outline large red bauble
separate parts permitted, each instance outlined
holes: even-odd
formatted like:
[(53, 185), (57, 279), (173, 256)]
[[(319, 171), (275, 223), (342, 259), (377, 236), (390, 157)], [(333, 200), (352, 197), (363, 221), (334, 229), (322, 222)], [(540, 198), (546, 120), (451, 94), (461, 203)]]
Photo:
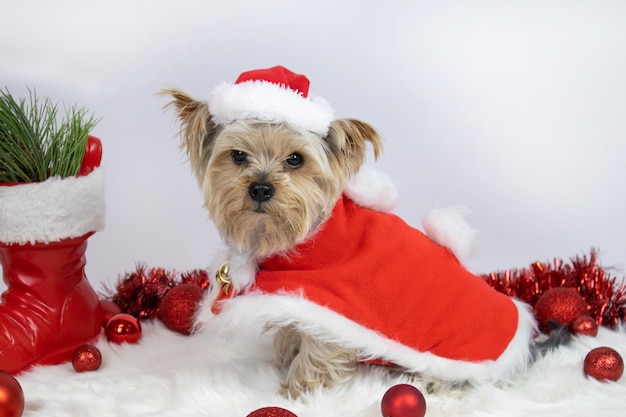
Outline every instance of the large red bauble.
[(198, 306), (204, 295), (204, 290), (200, 287), (193, 284), (183, 283), (174, 287), (167, 292), (161, 301), (159, 308), (159, 317), (164, 324), (171, 330), (188, 335), (191, 333), (193, 322)]
[(73, 368), (78, 372), (86, 372), (98, 370), (102, 363), (102, 358), (100, 350), (96, 346), (89, 344), (83, 344), (75, 349), (72, 354), (71, 360)]
[(295, 414), (285, 409), (278, 407), (265, 407), (256, 410), (250, 413), (247, 417), (297, 417)]
[(0, 417), (21, 417), (24, 410), (24, 398), (23, 391), (18, 381), (9, 373), (0, 370)]
[(608, 380), (615, 381), (619, 380), (624, 371), (624, 363), (620, 354), (612, 348), (606, 347), (599, 347), (590, 351), (586, 356), (584, 362), (584, 371), (585, 375), (590, 376), (600, 381), (604, 381)]
[(108, 341), (118, 344), (125, 343), (137, 343), (141, 336), (141, 327), (139, 322), (134, 316), (124, 313), (113, 316), (106, 326), (105, 331)]
[(539, 298), (534, 306), (535, 315), (542, 331), (550, 333), (548, 322), (553, 321), (567, 327), (577, 318), (588, 313), (588, 305), (575, 288), (556, 287), (544, 292)]
[(383, 417), (424, 417), (426, 410), (426, 402), (424, 396), (418, 389), (411, 385), (407, 384), (401, 384), (391, 387), (384, 395), (381, 404), (381, 409)]
[(100, 304), (103, 314), (102, 323), (102, 327), (106, 329), (106, 326), (113, 316), (122, 313), (121, 308), (111, 300), (101, 299)]

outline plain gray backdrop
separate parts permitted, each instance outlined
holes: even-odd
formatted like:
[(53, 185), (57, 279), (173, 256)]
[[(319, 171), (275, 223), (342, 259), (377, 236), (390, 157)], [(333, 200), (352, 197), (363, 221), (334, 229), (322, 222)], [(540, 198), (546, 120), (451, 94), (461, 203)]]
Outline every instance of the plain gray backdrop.
[(626, 180), (624, 176), (626, 149), (626, 1), (582, 1), (286, 1), (170, 1), (0, 0), (0, 83), (17, 96), (25, 96), (28, 87), (56, 101), (88, 107), (101, 121), (92, 133), (103, 140), (107, 185), (107, 228), (90, 239), (87, 272), (97, 288), (114, 285), (120, 275), (133, 270), (138, 262), (184, 271), (206, 266), (218, 237), (202, 206), (202, 196), (178, 146), (174, 116), (161, 110), (167, 100), (154, 94), (162, 88), (176, 86), (203, 100), (220, 81), (234, 81), (241, 71), (281, 64), (311, 79), (310, 93), (329, 100), (338, 117), (355, 117), (373, 124), (384, 137), (386, 150), (377, 167), (391, 175), (401, 194), (396, 212), (417, 228), (427, 210), (448, 205), (465, 205), (472, 211), (467, 220), (478, 230), (479, 253), (469, 265), (474, 271), (483, 273), (585, 254), (598, 247), (603, 266), (622, 267), (626, 259)]

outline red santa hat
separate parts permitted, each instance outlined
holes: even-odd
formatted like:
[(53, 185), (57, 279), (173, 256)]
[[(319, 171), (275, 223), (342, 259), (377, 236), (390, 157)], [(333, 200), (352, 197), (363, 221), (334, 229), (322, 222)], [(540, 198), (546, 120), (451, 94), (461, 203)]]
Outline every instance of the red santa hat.
[(275, 123), (285, 122), (292, 124), (321, 135), (326, 135), (331, 122), (334, 118), (333, 110), (329, 104), (322, 98), (309, 95), (309, 80), (305, 75), (297, 74), (282, 66), (276, 66), (271, 68), (248, 71), (241, 74), (233, 84), (226, 82), (221, 83), (214, 89), (209, 98), (209, 105), (212, 115), (212, 120), (217, 124), (227, 124), (238, 119), (255, 119)]

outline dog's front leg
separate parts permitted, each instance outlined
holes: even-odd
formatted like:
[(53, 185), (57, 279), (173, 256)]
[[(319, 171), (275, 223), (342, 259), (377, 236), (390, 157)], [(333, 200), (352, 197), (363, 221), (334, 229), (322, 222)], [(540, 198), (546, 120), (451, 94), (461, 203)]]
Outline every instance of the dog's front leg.
[(354, 351), (333, 344), (322, 342), (315, 337), (298, 330), (293, 326), (286, 328), (279, 329), (276, 335), (275, 344), (279, 364), (287, 369), (285, 380), (282, 386), (281, 393), (296, 398), (303, 393), (320, 387), (329, 388), (347, 381), (354, 373), (357, 367)]

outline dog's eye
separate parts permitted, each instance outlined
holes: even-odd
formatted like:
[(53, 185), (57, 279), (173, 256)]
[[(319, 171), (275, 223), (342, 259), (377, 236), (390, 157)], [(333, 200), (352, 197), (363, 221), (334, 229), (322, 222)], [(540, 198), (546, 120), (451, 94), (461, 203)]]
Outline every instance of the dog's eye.
[(285, 162), (289, 168), (299, 168), (303, 163), (303, 159), (304, 159), (302, 155), (298, 153), (294, 153), (290, 155), (289, 155), (285, 161)]
[(244, 152), (239, 150), (235, 150), (231, 152), (231, 156), (233, 160), (236, 164), (243, 164), (248, 161), (247, 160), (247, 154)]

